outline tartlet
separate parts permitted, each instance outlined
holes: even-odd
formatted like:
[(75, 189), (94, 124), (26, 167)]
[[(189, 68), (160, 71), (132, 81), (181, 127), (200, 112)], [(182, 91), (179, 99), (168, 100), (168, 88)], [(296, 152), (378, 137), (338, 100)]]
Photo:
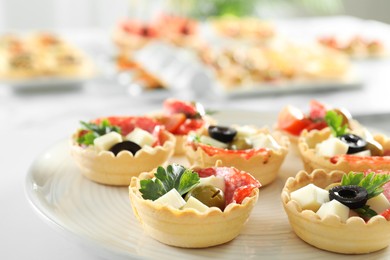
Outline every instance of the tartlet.
[(258, 199), (260, 184), (252, 177), (246, 173), (231, 168), (223, 167), (215, 167), (205, 169), (193, 168), (194, 171), (203, 171), (203, 177), (211, 176), (210, 170), (217, 174), (224, 174), (229, 175), (229, 170), (241, 178), (249, 178), (249, 182), (235, 189), (233, 194), (247, 192), (241, 201), (235, 203), (234, 199), (237, 195), (233, 195), (233, 202), (227, 204), (223, 211), (216, 207), (210, 207), (206, 211), (202, 212), (192, 208), (180, 209), (175, 208), (169, 205), (162, 205), (148, 199), (144, 199), (140, 190), (140, 181), (143, 179), (149, 179), (153, 176), (153, 172), (141, 174), (139, 178), (133, 176), (129, 189), (129, 195), (133, 211), (146, 233), (153, 238), (165, 244), (178, 247), (189, 248), (204, 248), (222, 244), (230, 241), (237, 237), (247, 220)]
[(316, 170), (310, 174), (304, 171), (299, 172), (295, 177), (290, 177), (286, 182), (281, 194), (282, 203), (289, 220), (291, 226), (297, 236), (309, 244), (321, 249), (333, 252), (347, 254), (362, 254), (377, 251), (386, 247), (390, 244), (390, 222), (384, 217), (380, 215), (374, 216), (366, 222), (361, 217), (355, 216), (349, 217), (346, 222), (342, 222), (338, 216), (333, 215), (329, 215), (321, 219), (313, 210), (302, 210), (301, 206), (294, 200), (291, 199), (291, 193), (311, 183), (324, 190), (329, 184), (341, 182), (340, 181), (345, 173), (341, 171), (334, 171), (327, 173), (323, 170)]
[[(191, 136), (185, 145), (186, 151), (186, 156), (190, 164), (199, 165), (203, 167), (212, 167), (217, 161), (221, 161), (222, 165), (232, 167), (248, 172), (261, 182), (263, 186), (267, 185), (276, 179), (279, 170), (288, 151), (289, 141), (287, 137), (278, 132), (270, 133), (269, 129), (263, 128), (259, 129), (251, 126), (243, 126), (255, 129), (255, 134), (261, 134), (270, 135), (276, 142), (279, 148), (273, 149), (263, 147), (238, 150), (232, 150), (225, 148), (221, 148), (206, 144), (197, 142)], [(209, 134), (205, 131), (202, 133), (207, 136)], [(239, 126), (231, 126), (234, 128), (239, 128)]]
[[(98, 183), (110, 185), (123, 186), (128, 186), (130, 182), (131, 177), (137, 176), (142, 172), (153, 170), (158, 166), (164, 164), (173, 154), (175, 144), (175, 140), (174, 136), (165, 130), (160, 128), (154, 120), (144, 117), (109, 117), (105, 119), (110, 121), (112, 125), (121, 126), (123, 136), (131, 132), (134, 127), (138, 127), (151, 133), (153, 132), (156, 136), (158, 140), (158, 144), (151, 146), (143, 147), (133, 155), (133, 153), (126, 151), (121, 151), (115, 155), (112, 151), (99, 150), (93, 145), (81, 145), (76, 141), (79, 137), (80, 131), (73, 134), (71, 141), (71, 153), (82, 174), (89, 179)], [(94, 122), (103, 121), (101, 118)]]
[(384, 135), (378, 134), (373, 136), (373, 139), (383, 147), (384, 152), (384, 156), (362, 156), (351, 154), (336, 155), (331, 157), (321, 156), (316, 153), (316, 145), (327, 139), (331, 136), (331, 132), (329, 128), (326, 128), (322, 130), (304, 131), (299, 138), (298, 148), (306, 171), (310, 172), (316, 169), (323, 169), (327, 171), (338, 170), (345, 172), (353, 171), (378, 170), (390, 170), (390, 139)]

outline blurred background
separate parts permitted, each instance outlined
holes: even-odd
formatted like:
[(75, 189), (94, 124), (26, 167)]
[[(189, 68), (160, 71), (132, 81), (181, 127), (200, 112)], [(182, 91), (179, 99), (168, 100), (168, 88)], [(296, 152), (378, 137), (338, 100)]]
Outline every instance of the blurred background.
[[(261, 97), (268, 95), (310, 94), (314, 99), (318, 90), (325, 91), (331, 96), (323, 98), (331, 100), (333, 90), (353, 90), (358, 97), (367, 97), (368, 88), (373, 101), (378, 93), (370, 88), (372, 71), (385, 70), (389, 51), (390, 35), (390, 17), (386, 12), (390, 6), (390, 2), (383, 0), (170, 0), (118, 0), (114, 1), (102, 0), (0, 0), (0, 84), (8, 86), (11, 91), (18, 90), (59, 89), (67, 85), (80, 86), (95, 93), (123, 94), (138, 97), (153, 96), (161, 99), (171, 96), (188, 99), (203, 98), (212, 94), (219, 100), (225, 97)], [(373, 102), (375, 110), (383, 109), (377, 103)], [(382, 86), (388, 79), (380, 76)]]
[(12, 29), (20, 29), (24, 30), (41, 29), (76, 28), (88, 28), (92, 27), (111, 28), (115, 25), (119, 18), (143, 13), (149, 15), (164, 8), (201, 18), (205, 18), (210, 15), (222, 15), (226, 14), (245, 15), (257, 15), (264, 18), (275, 18), (301, 16), (332, 15), (347, 15), (359, 17), (365, 19), (373, 19), (389, 23), (390, 19), (388, 12), (390, 5), (388, 0), (248, 0), (244, 1), (236, 0), (189, 0), (185, 1), (179, 0), (166, 1), (162, 0), (115, 0), (115, 2), (107, 0), (36, 0), (32, 1), (14, 0), (0, 0), (0, 30), (5, 31)]

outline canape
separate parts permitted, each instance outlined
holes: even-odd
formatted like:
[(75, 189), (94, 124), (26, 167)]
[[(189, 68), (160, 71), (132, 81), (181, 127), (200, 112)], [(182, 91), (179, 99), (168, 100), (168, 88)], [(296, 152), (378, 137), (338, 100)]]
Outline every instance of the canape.
[(309, 171), (320, 168), (328, 171), (335, 170), (340, 170), (346, 172), (352, 171), (377, 170), (390, 170), (390, 138), (380, 134), (373, 135), (365, 128), (361, 126), (355, 126), (350, 129), (350, 123), (344, 122), (342, 116), (333, 111), (328, 111), (326, 117), (329, 127), (321, 130), (314, 130), (309, 132), (305, 130), (299, 139), (298, 148), (306, 170)]
[(253, 126), (233, 126), (229, 127), (212, 125), (200, 134), (194, 134), (190, 135), (186, 144), (186, 156), (191, 164), (201, 165), (203, 167), (210, 167), (220, 160), (224, 166), (230, 166), (250, 173), (265, 186), (275, 180), (286, 155), (288, 150), (289, 142), (287, 137), (278, 133), (271, 134), (268, 129), (264, 128), (260, 129)]
[(91, 180), (99, 183), (111, 185), (128, 186), (130, 182), (131, 177), (137, 176), (142, 172), (153, 170), (158, 166), (164, 164), (174, 152), (175, 140), (174, 136), (159, 126), (155, 120), (147, 117), (132, 117), (128, 116), (116, 117), (112, 117), (100, 118), (88, 123), (82, 122), (83, 127), (77, 131), (72, 137), (71, 144), (71, 153), (84, 176)]
[(165, 244), (178, 247), (191, 248), (203, 248), (222, 244), (232, 240), (239, 235), (258, 199), (258, 190), (260, 183), (249, 174), (230, 167), (217, 167), (187, 169), (181, 165), (173, 164), (165, 168), (159, 167), (156, 172), (141, 174), (139, 178), (133, 176), (129, 189), (129, 194), (133, 212), (147, 234), (153, 238)]
[(329, 173), (323, 170), (316, 170), (310, 174), (302, 170), (295, 177), (290, 177), (286, 182), (281, 195), (282, 202), (292, 228), (296, 235), (304, 241), (313, 246), (328, 251), (346, 254), (361, 254), (373, 252), (387, 247), (390, 243), (390, 223), (389, 219), (390, 205), (387, 197), (382, 193), (383, 185), (390, 180), (389, 172), (385, 173), (359, 173), (351, 172), (347, 174), (341, 171), (333, 171)]

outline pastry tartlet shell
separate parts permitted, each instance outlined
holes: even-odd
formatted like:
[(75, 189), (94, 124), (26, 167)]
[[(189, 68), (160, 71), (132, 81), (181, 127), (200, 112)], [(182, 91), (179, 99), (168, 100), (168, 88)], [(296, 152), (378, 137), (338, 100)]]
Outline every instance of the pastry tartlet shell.
[[(316, 169), (323, 169), (329, 172), (333, 170), (340, 170), (347, 173), (351, 171), (360, 172), (358, 171), (373, 170), (390, 170), (390, 160), (387, 160), (387, 163), (376, 164), (368, 159), (364, 159), (364, 157), (359, 161), (355, 163), (351, 163), (347, 161), (343, 160), (338, 161), (337, 163), (333, 163), (330, 161), (330, 157), (325, 157), (317, 155), (315, 149), (315, 145), (327, 139), (331, 134), (329, 127), (322, 130), (303, 131), (299, 139), (298, 146), (301, 158), (303, 162), (305, 170), (308, 172), (310, 172)], [(390, 139), (383, 135), (379, 134), (374, 135), (374, 140), (381, 144), (385, 150), (390, 150)]]
[[(287, 137), (279, 132), (274, 132), (272, 135), (280, 146), (280, 149), (276, 150), (269, 150), (269, 155), (265, 156), (261, 153), (254, 155), (248, 159), (245, 158), (237, 154), (231, 153), (218, 154), (210, 156), (200, 147), (193, 148), (191, 143), (186, 144), (186, 156), (191, 165), (198, 165), (204, 168), (214, 166), (217, 161), (221, 161), (221, 166), (234, 167), (238, 169), (249, 173), (253, 176), (260, 182), (262, 186), (269, 184), (275, 180), (289, 148), (289, 141)], [(270, 134), (269, 130), (265, 128), (261, 129), (258, 129), (258, 133)]]
[(165, 163), (173, 154), (175, 145), (175, 137), (167, 131), (164, 131), (164, 135), (166, 139), (162, 146), (158, 146), (148, 149), (143, 148), (134, 155), (128, 151), (122, 151), (115, 156), (111, 151), (98, 151), (90, 147), (82, 147), (75, 142), (75, 136), (72, 137), (71, 153), (83, 175), (89, 179), (98, 183), (119, 186), (128, 186), (132, 176), (138, 176), (141, 172), (150, 171)]
[[(249, 197), (245, 198), (241, 204), (231, 203), (222, 211), (215, 207), (211, 207), (205, 212), (200, 212), (194, 209), (186, 209), (182, 210), (173, 208), (174, 207), (159, 204), (152, 201), (143, 199), (139, 191), (140, 185), (140, 179), (134, 176), (129, 187), (129, 196), (134, 214), (141, 224), (144, 230), (148, 235), (162, 243), (173, 246), (187, 248), (205, 248), (223, 244), (232, 240), (239, 235), (250, 214), (258, 199), (259, 193), (259, 189), (254, 189)], [(141, 173), (140, 178), (143, 178)]]
[(338, 216), (330, 215), (321, 220), (319, 216), (314, 212), (310, 210), (303, 210), (297, 202), (291, 199), (290, 193), (311, 183), (321, 188), (326, 188), (329, 184), (339, 182), (344, 174), (342, 171), (333, 171), (329, 173), (320, 169), (310, 173), (301, 170), (295, 177), (290, 177), (286, 182), (281, 194), (282, 203), (289, 220), (290, 224), (296, 235), (309, 244), (321, 249), (333, 252), (345, 254), (362, 254), (377, 251), (386, 247), (390, 244), (390, 221), (379, 215), (375, 216), (366, 223), (362, 218), (354, 216), (349, 218), (346, 222), (342, 222)]

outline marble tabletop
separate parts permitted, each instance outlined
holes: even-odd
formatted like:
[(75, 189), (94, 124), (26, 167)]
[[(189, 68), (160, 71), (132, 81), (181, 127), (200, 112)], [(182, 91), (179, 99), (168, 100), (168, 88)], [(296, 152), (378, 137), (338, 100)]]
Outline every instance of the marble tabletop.
[[(25, 178), (30, 166), (37, 156), (59, 141), (67, 138), (79, 126), (79, 121), (107, 115), (142, 114), (160, 109), (164, 95), (146, 96), (135, 96), (130, 94), (126, 86), (118, 85), (115, 81), (104, 79), (96, 79), (82, 86), (70, 89), (58, 89), (54, 91), (16, 91), (7, 86), (0, 86), (0, 135), (2, 175), (0, 186), (0, 203), (1, 207), (0, 236), (1, 246), (0, 259), (98, 259), (102, 257), (60, 233), (55, 231), (36, 214), (26, 198), (25, 189)], [(309, 92), (290, 94), (272, 94), (242, 98), (223, 98), (213, 95), (200, 95), (186, 88), (167, 95), (185, 99), (195, 99), (203, 103), (206, 107), (217, 110), (226, 109), (249, 110), (276, 114), (283, 106), (290, 104), (304, 109), (308, 109), (308, 102), (314, 98), (338, 107), (345, 107), (372, 127), (390, 132), (390, 59), (389, 58), (354, 61), (358, 73), (364, 80), (362, 87), (348, 90)], [(100, 32), (93, 37), (83, 33), (78, 33), (80, 41), (95, 41)], [(306, 24), (306, 29), (313, 29), (314, 19)], [(328, 19), (334, 25), (341, 21)], [(301, 25), (303, 21), (295, 21)], [(67, 34), (72, 35), (71, 29)]]

